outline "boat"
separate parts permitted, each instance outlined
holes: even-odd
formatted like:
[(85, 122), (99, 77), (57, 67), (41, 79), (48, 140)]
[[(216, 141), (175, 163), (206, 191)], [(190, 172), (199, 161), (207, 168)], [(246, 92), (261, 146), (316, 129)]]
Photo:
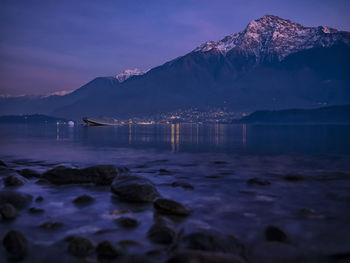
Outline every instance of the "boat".
[(101, 116), (97, 118), (95, 118), (83, 117), (82, 119), (86, 124), (88, 126), (114, 126), (119, 124), (117, 120), (115, 119), (102, 116)]

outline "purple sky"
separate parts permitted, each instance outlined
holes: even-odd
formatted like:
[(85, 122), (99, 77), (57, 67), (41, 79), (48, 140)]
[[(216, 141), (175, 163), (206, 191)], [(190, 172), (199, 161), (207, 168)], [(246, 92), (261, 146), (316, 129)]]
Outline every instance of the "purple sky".
[(226, 35), (243, 30), (249, 22), (266, 14), (273, 14), (309, 26), (327, 25), (342, 30), (350, 31), (350, 0), (295, 0), (291, 1), (281, 0), (175, 0), (168, 1), (158, 0), (131, 0), (127, 1), (117, 0), (88, 0), (80, 1), (62, 0), (58, 1), (44, 0), (39, 1), (27, 0), (0, 0), (0, 95), (30, 95), (47, 94), (59, 91), (75, 90), (97, 76), (109, 76), (114, 75), (127, 68), (138, 68), (145, 70), (187, 53), (205, 41), (221, 39)]

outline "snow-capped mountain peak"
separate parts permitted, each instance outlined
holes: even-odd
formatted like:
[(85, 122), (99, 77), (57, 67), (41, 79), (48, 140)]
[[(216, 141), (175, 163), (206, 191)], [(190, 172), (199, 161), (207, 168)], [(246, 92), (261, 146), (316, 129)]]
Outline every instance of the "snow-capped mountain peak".
[(142, 71), (136, 68), (134, 69), (127, 69), (120, 73), (116, 75), (116, 77), (120, 83), (123, 82), (129, 78), (136, 75), (142, 75), (146, 73), (148, 71)]
[(248, 56), (255, 56), (257, 61), (276, 58), (280, 61), (290, 54), (300, 51), (316, 47), (328, 47), (340, 42), (350, 44), (350, 37), (348, 33), (338, 31), (332, 28), (324, 26), (314, 27), (305, 27), (300, 24), (272, 15), (266, 15), (258, 19), (251, 21), (243, 31), (233, 34), (227, 36), (221, 40), (217, 41), (210, 41), (203, 44), (192, 51), (195, 52), (206, 52), (211, 50), (219, 52), (225, 55), (233, 49)]

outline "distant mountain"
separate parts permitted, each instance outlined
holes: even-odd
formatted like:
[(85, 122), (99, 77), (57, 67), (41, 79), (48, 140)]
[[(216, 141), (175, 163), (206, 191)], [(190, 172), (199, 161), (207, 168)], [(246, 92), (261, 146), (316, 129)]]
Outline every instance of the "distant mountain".
[(228, 109), (232, 111), (245, 111), (250, 112), (260, 109), (314, 108), (322, 105), (338, 105), (350, 103), (350, 33), (322, 26), (318, 27), (308, 27), (271, 15), (267, 15), (249, 23), (245, 30), (228, 36), (219, 41), (209, 41), (196, 48), (191, 52), (152, 69), (143, 74), (137, 71), (126, 71), (117, 77), (97, 78), (70, 94), (63, 96), (53, 96), (42, 99), (0, 99), (0, 114), (42, 113), (69, 118), (79, 118), (90, 115), (104, 115), (119, 118), (127, 118), (133, 116), (141, 116), (193, 107), (200, 109), (211, 107)]
[(282, 123), (346, 123), (350, 124), (350, 105), (346, 105), (342, 106), (323, 107), (315, 109), (296, 109), (273, 111), (257, 111), (239, 120), (235, 121), (235, 123), (267, 123), (271, 124)]
[(44, 115), (35, 114), (33, 115), (14, 115), (0, 116), (0, 123), (4, 123), (29, 124), (39, 124), (63, 122), (68, 122), (68, 120), (60, 118), (53, 117)]
[(146, 71), (142, 71), (136, 68), (134, 69), (129, 69), (125, 70), (122, 72), (116, 75), (116, 79), (117, 78), (119, 82), (122, 82), (133, 76), (135, 76), (142, 75), (146, 73)]

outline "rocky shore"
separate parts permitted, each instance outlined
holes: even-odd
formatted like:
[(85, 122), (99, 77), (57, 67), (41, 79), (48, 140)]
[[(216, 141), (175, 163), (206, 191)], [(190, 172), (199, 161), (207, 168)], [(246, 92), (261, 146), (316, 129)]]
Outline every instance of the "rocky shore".
[[(215, 173), (202, 174), (195, 176), (187, 173), (195, 171), (196, 164), (175, 166), (166, 165), (167, 160), (156, 161), (130, 167), (119, 167), (115, 165), (97, 165), (80, 168), (59, 165), (45, 166), (45, 170), (32, 168), (29, 162), (16, 163), (0, 161), (0, 234), (1, 242), (0, 257), (3, 262), (21, 261), (26, 262), (148, 262), (195, 263), (230, 262), (234, 263), (263, 262), (349, 262), (350, 258), (349, 234), (349, 211), (338, 211), (350, 204), (350, 195), (343, 191), (322, 192), (330, 183), (342, 190), (349, 186), (350, 174), (342, 173), (314, 177), (302, 174), (287, 174), (245, 178), (237, 176), (228, 162), (219, 160), (210, 164)], [(307, 192), (309, 198), (314, 198), (314, 202), (325, 202), (321, 198), (328, 198), (323, 206), (334, 204), (333, 209), (315, 210), (300, 200), (300, 192), (322, 189), (314, 193)], [(334, 243), (326, 248), (325, 238)], [(224, 201), (221, 196), (231, 196)], [(230, 187), (234, 183), (239, 187)]]

